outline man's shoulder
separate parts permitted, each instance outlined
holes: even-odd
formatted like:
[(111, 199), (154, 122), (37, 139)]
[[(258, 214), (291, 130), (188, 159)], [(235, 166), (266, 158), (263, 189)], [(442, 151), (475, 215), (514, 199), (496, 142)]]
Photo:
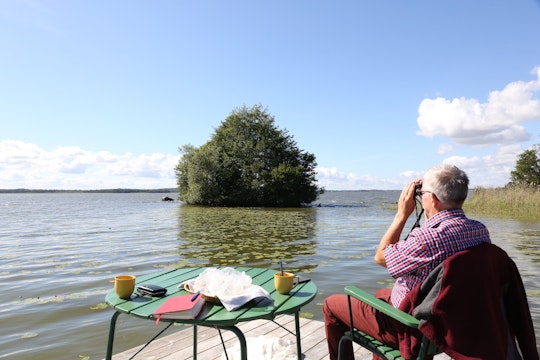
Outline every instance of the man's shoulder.
[(485, 228), (486, 226), (478, 220), (472, 219), (467, 217), (462, 209), (452, 209), (450, 210), (444, 210), (439, 212), (427, 220), (422, 228), (429, 231), (429, 229), (435, 229), (446, 226), (463, 226), (464, 224), (469, 227), (472, 226)]

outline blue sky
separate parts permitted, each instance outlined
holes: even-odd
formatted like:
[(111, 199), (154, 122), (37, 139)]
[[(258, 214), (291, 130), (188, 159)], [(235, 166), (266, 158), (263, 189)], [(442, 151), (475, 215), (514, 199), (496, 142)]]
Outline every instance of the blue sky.
[(198, 147), (210, 140), (215, 129), (236, 108), (261, 104), (275, 117), (276, 127), (288, 130), (301, 149), (316, 154), (319, 184), (329, 190), (399, 189), (433, 165), (448, 161), (468, 171), (472, 186), (500, 186), (507, 183), (519, 153), (540, 142), (540, 0), (490, 1), (254, 1), (128, 1), (0, 0), (0, 188), (64, 189), (141, 188), (175, 187), (174, 168), (179, 158), (178, 147), (188, 143)]

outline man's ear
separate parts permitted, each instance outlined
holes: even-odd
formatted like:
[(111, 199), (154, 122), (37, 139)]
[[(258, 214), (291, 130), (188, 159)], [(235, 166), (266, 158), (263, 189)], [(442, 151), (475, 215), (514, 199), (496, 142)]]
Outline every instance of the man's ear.
[(431, 201), (434, 208), (438, 211), (444, 210), (442, 206), (444, 206), (443, 205), (437, 197), (432, 192), (430, 199), (431, 197), (430, 201)]

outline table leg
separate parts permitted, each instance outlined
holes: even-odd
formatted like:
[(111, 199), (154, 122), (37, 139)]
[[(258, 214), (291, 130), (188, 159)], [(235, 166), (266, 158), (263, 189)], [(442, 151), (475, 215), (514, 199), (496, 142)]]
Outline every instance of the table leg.
[(120, 314), (121, 313), (117, 311), (116, 310), (111, 319), (110, 324), (108, 340), (106, 358), (106, 360), (110, 360), (112, 359), (112, 355), (114, 339), (116, 322), (117, 319)]
[(299, 313), (300, 312), (296, 312), (295, 315), (295, 330), (296, 336), (297, 354), (298, 360), (302, 360), (301, 340), (300, 332)]
[(193, 360), (197, 360), (197, 325), (193, 325)]
[(222, 329), (232, 331), (237, 336), (240, 343), (241, 355), (241, 360), (247, 360), (247, 346), (245, 337), (243, 333), (240, 329), (235, 326), (227, 326), (223, 327), (219, 327)]

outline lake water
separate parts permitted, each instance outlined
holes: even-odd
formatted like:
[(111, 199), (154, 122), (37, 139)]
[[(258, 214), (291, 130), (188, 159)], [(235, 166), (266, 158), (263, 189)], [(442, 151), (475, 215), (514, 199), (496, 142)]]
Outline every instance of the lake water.
[[(302, 311), (304, 316), (322, 320), (321, 303), (328, 294), (342, 291), (344, 284), (355, 284), (372, 291), (392, 283), (386, 271), (373, 263), (374, 250), (395, 213), (392, 207), (400, 193), (396, 191), (370, 191), (336, 192), (330, 191), (321, 196), (315, 207), (298, 209), (272, 209), (210, 208), (186, 206), (178, 202), (162, 202), (161, 197), (169, 194), (143, 193), (119, 194), (80, 193), (68, 194), (0, 194), (0, 359), (54, 359), (91, 360), (104, 358), (110, 318), (114, 311), (104, 303), (104, 297), (112, 288), (111, 279), (118, 274), (144, 274), (177, 267), (240, 265), (277, 268), (281, 259), (288, 270), (312, 277), (319, 289), (318, 297)], [(540, 223), (472, 217), (484, 222), (490, 230), (493, 242), (505, 249), (517, 263), (526, 287), (538, 338), (540, 331), (540, 248)], [(160, 327), (149, 321), (119, 316), (114, 353), (139, 345), (151, 338)], [(412, 222), (405, 227), (406, 232), (412, 227)]]

